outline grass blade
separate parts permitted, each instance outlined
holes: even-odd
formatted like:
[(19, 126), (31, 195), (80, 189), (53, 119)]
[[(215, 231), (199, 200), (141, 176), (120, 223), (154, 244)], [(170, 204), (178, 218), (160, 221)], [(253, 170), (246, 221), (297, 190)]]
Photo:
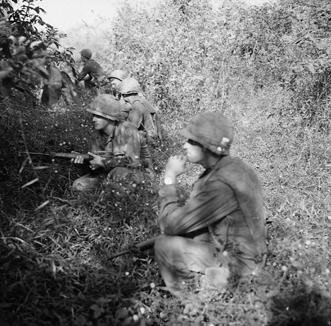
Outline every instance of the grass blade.
[(44, 202), (35, 209), (35, 211), (37, 211), (41, 209), (50, 203), (50, 202), (51, 201), (47, 200)]
[(39, 178), (38, 177), (28, 182), (21, 187), (23, 190), (26, 186), (27, 187), (39, 181)]

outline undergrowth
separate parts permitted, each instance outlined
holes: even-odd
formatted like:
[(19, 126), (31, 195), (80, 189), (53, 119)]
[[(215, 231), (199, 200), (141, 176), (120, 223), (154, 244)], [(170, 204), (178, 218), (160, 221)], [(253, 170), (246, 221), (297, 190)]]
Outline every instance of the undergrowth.
[[(94, 193), (76, 194), (70, 188), (73, 179), (82, 172), (69, 162), (32, 156), (33, 166), (49, 166), (49, 169), (35, 170), (40, 178), (38, 183), (20, 190), (16, 198), (2, 196), (4, 202), (11, 203), (14, 207), (2, 206), (0, 267), (1, 273), (0, 306), (2, 325), (234, 325), (329, 325), (331, 316), (330, 281), (330, 219), (327, 214), (329, 165), (325, 147), (328, 142), (328, 136), (309, 127), (304, 128), (294, 120), (283, 120), (274, 114), (266, 99), (281, 94), (264, 91), (252, 99), (245, 98), (246, 106), (236, 101), (226, 112), (234, 122), (237, 134), (232, 153), (241, 157), (257, 170), (265, 191), (269, 254), (265, 270), (260, 277), (239, 284), (238, 288), (221, 292), (211, 289), (194, 293), (188, 293), (182, 298), (173, 298), (164, 288), (151, 249), (144, 252), (136, 251), (111, 259), (111, 255), (158, 234), (156, 219), (159, 180), (167, 158), (181, 149), (178, 131), (172, 132), (173, 124), (164, 117), (164, 126), (169, 125), (167, 137), (163, 143), (155, 145), (152, 149), (157, 178), (139, 184), (132, 182), (105, 186)], [(21, 149), (28, 145), (28, 150), (39, 151), (88, 151), (88, 144), (84, 139), (89, 133), (90, 117), (85, 115), (84, 107), (75, 107), (72, 111), (58, 112), (43, 112), (31, 136), (28, 128), (12, 130)], [(16, 182), (19, 187), (31, 178), (33, 172), (31, 164), (27, 163)], [(182, 177), (182, 187), (187, 190), (200, 171), (192, 170)], [(22, 166), (25, 155), (15, 157), (15, 167), (11, 173), (17, 172)], [(44, 208), (34, 211), (42, 199), (50, 201)], [(23, 131), (26, 137), (26, 143), (20, 141)], [(45, 139), (53, 141), (45, 146)], [(187, 113), (185, 121), (191, 117)]]
[[(71, 189), (72, 182), (86, 172), (86, 166), (77, 166), (70, 161), (49, 156), (53, 152), (88, 152), (91, 133), (91, 116), (85, 111), (93, 95), (78, 89), (78, 96), (72, 105), (59, 105), (50, 109), (37, 106), (34, 96), (35, 84), (28, 86), (27, 92), (11, 89), (8, 96), (3, 93), (1, 80), (0, 122), (0, 325), (56, 325), (95, 326), (118, 325), (262, 325), (276, 326), (331, 325), (330, 234), (331, 221), (330, 212), (330, 57), (329, 5), (327, 1), (283, 1), (260, 7), (246, 7), (234, 1), (226, 2), (217, 8), (209, 7), (205, 0), (189, 1), (164, 1), (153, 11), (133, 10), (126, 1), (115, 22), (105, 31), (93, 29), (93, 37), (83, 38), (87, 28), (75, 32), (71, 45), (88, 46), (95, 50), (95, 57), (108, 72), (117, 69), (128, 69), (142, 85), (147, 98), (158, 107), (163, 127), (167, 134), (163, 142), (154, 144), (151, 149), (156, 175), (154, 179), (139, 183), (131, 181), (103, 186), (94, 192), (79, 195)], [(236, 135), (231, 154), (240, 157), (256, 170), (264, 190), (268, 247), (269, 251), (264, 272), (259, 276), (240, 283), (237, 288), (221, 291), (210, 289), (185, 293), (182, 298), (174, 298), (165, 289), (153, 256), (153, 248), (139, 252), (131, 246), (157, 235), (158, 187), (168, 156), (181, 151), (180, 129), (191, 117), (205, 110), (217, 110), (225, 113), (234, 123)], [(34, 62), (36, 70), (43, 62), (9, 52), (9, 40), (13, 39), (26, 41), (22, 49), (26, 51), (35, 39), (43, 35), (50, 42), (58, 41), (57, 31), (46, 36), (35, 26), (40, 8), (34, 8), (34, 1), (28, 0), (29, 7), (11, 6), (17, 1), (4, 1), (1, 37), (1, 59), (16, 67), (13, 81), (18, 85), (25, 70)], [(183, 192), (187, 191), (202, 170), (190, 165), (190, 170), (179, 179)], [(129, 248), (131, 252), (115, 257), (115, 254)], [(28, 77), (34, 77), (33, 71), (28, 69)], [(23, 29), (15, 34), (15, 25)]]

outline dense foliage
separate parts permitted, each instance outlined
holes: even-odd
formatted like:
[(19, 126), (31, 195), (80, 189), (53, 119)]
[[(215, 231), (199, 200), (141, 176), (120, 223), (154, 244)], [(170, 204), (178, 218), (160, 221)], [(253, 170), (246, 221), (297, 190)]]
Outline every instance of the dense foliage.
[(61, 49), (60, 42), (60, 38), (64, 36), (59, 33), (54, 27), (44, 21), (40, 15), (45, 11), (32, 0), (23, 0), (18, 4), (18, 0), (1, 0), (0, 13), (0, 24), (1, 28), (0, 35), (0, 96), (4, 97), (10, 95), (13, 89), (21, 92), (20, 96), (25, 95), (27, 100), (36, 96), (33, 92), (41, 81), (47, 80), (48, 74), (45, 68), (45, 55), (52, 56), (53, 60), (67, 62), (71, 65), (74, 63), (71, 54), (71, 49)]
[[(52, 108), (41, 107), (37, 101), (36, 86), (47, 77), (44, 67), (45, 54), (51, 52), (55, 61), (72, 63), (71, 49), (64, 51), (59, 43), (62, 35), (39, 16), (43, 10), (32, 0), (0, 0), (0, 82), (1, 88), (0, 111), (0, 325), (9, 325), (234, 325), (329, 325), (331, 318), (330, 267), (330, 219), (328, 215), (330, 162), (328, 157), (331, 83), (330, 72), (330, 20), (331, 6), (328, 0), (281, 0), (273, 4), (250, 7), (236, 1), (224, 1), (219, 7), (202, 0), (164, 0), (149, 10), (135, 10), (126, 2), (111, 25), (106, 19), (95, 28), (80, 28), (65, 43), (77, 48), (90, 47), (96, 52), (94, 56), (108, 72), (114, 69), (128, 69), (140, 81), (146, 95), (160, 110), (163, 126), (167, 133), (165, 140), (151, 148), (157, 178), (140, 184), (133, 182), (105, 186), (92, 193), (78, 194), (71, 190), (72, 181), (85, 171), (68, 161), (29, 153), (88, 152), (91, 131), (90, 117), (85, 109), (91, 99), (91, 93), (82, 91), (79, 101), (69, 105), (62, 102)], [(236, 131), (233, 154), (242, 158), (257, 171), (265, 192), (269, 254), (265, 271), (261, 276), (230, 291), (211, 290), (188, 294), (186, 299), (172, 298), (164, 288), (151, 250), (144, 253), (136, 252), (109, 260), (111, 255), (158, 233), (156, 221), (159, 180), (168, 157), (180, 150), (179, 132), (185, 122), (196, 113), (205, 110), (221, 110), (233, 120)], [(179, 180), (183, 192), (189, 189), (201, 170), (192, 168)]]
[[(291, 93), (293, 115), (300, 114), (305, 123), (310, 124), (314, 122), (325, 128), (328, 124), (330, 91), (330, 43), (331, 36), (330, 25), (330, 5), (328, 0), (305, 3), (296, 0), (281, 2), (260, 7), (247, 8), (234, 1), (227, 1), (215, 9), (204, 1), (195, 0), (187, 2), (166, 2), (156, 7), (153, 12), (143, 11), (138, 13), (130, 8), (123, 8), (115, 25), (109, 46), (117, 51), (109, 64), (116, 66), (123, 66), (133, 71), (152, 97), (165, 112), (190, 110), (194, 113), (201, 105), (213, 108), (225, 108), (230, 96), (236, 96), (236, 92), (280, 85)], [(288, 108), (281, 108), (279, 113), (292, 115)]]

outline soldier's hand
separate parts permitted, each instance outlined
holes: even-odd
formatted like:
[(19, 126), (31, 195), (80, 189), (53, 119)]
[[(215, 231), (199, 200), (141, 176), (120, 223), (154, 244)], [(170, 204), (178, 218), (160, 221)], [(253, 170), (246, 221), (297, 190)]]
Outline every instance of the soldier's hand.
[[(72, 162), (75, 164), (83, 164), (84, 160), (83, 156), (78, 153), (77, 152), (77, 156), (75, 158), (71, 159), (71, 163)], [(76, 152), (72, 152), (75, 154), (76, 154)]]
[(185, 166), (187, 159), (185, 155), (176, 155), (170, 157), (167, 163), (165, 171), (165, 176), (172, 177), (176, 178), (176, 177), (185, 172)]
[(88, 152), (89, 155), (93, 157), (93, 158), (90, 162), (90, 166), (92, 170), (94, 170), (100, 167), (104, 167), (104, 158), (102, 156), (94, 154), (95, 153)]

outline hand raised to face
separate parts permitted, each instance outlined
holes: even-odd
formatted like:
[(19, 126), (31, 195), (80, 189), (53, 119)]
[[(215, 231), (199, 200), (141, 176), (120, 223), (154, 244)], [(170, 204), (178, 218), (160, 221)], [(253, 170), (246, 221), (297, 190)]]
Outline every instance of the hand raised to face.
[(181, 174), (185, 172), (185, 165), (187, 161), (187, 159), (185, 155), (176, 155), (170, 157), (167, 163), (165, 171), (165, 176), (172, 177), (170, 178), (175, 178)]

